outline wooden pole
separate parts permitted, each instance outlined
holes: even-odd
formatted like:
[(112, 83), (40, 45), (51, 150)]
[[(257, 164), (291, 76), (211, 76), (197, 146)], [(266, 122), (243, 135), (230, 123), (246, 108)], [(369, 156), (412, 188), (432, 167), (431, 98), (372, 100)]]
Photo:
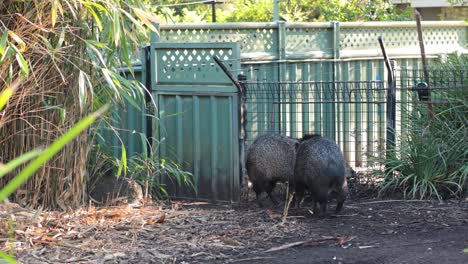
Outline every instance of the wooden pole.
[[(384, 43), (382, 37), (379, 36), (378, 39), (382, 52), (387, 69), (388, 73), (388, 81), (386, 109), (386, 158), (391, 159), (394, 157), (395, 149), (396, 118), (396, 81), (394, 69), (396, 68), (396, 62), (389, 59), (387, 55)], [(387, 166), (385, 169), (386, 180), (390, 180), (390, 170)]]
[(428, 109), (430, 118), (433, 119), (434, 117), (431, 95), (431, 90), (429, 82), (429, 76), (427, 66), (427, 60), (426, 56), (425, 49), (422, 32), (421, 19), (421, 14), (420, 14), (417, 9), (415, 12), (417, 28), (418, 38), (420, 49), (423, 67), (423, 69), (424, 79), (427, 84), (427, 89)]
[(212, 21), (213, 23), (216, 22), (216, 1), (212, 1), (211, 3), (212, 11)]

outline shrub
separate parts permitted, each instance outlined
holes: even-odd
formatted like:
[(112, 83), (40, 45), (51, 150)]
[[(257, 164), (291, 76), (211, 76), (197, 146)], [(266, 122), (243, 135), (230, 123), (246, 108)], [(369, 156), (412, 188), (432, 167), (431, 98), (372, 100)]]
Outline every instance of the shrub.
[[(437, 64), (437, 70), (431, 71), (430, 80), (433, 80), (431, 96), (432, 97), (434, 118), (430, 117), (427, 104), (416, 103), (412, 104), (412, 109), (406, 109), (409, 113), (408, 132), (401, 136), (401, 146), (393, 151), (386, 161), (386, 180), (381, 187), (383, 191), (390, 189), (399, 189), (407, 196), (421, 199), (435, 197), (439, 199), (454, 197), (461, 197), (466, 195), (468, 182), (468, 132), (467, 128), (468, 120), (468, 83), (464, 83), (468, 78), (468, 62), (467, 58), (449, 57), (446, 63)], [(444, 78), (440, 73), (446, 74)]]

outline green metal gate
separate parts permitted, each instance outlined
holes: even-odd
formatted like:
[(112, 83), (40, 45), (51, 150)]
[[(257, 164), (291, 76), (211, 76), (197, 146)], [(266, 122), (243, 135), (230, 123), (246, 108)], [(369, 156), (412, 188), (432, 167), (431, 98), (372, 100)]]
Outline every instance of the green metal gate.
[(212, 56), (218, 56), (225, 64), (232, 73), (240, 70), (240, 56), (239, 45), (235, 43), (158, 43), (152, 40), (151, 49), (151, 91), (158, 107), (155, 114), (160, 118), (153, 122), (153, 147), (160, 158), (174, 161), (181, 165), (183, 169), (192, 173), (194, 177), (194, 189), (175, 184), (169, 179), (163, 179), (171, 196), (179, 198), (194, 198), (200, 200), (215, 200), (238, 201), (240, 191), (239, 160), (238, 98), (237, 89), (214, 61)]

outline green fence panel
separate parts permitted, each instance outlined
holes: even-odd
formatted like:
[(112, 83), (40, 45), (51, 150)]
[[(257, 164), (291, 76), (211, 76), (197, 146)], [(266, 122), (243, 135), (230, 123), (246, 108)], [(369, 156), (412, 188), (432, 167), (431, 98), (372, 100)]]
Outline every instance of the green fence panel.
[(238, 201), (240, 192), (239, 129), (238, 121), (239, 101), (237, 89), (226, 75), (213, 60), (212, 56), (218, 56), (232, 73), (240, 71), (239, 46), (235, 43), (152, 43), (151, 47), (153, 71), (151, 89), (158, 106), (156, 115), (160, 118), (152, 125), (155, 138), (154, 146), (162, 159), (170, 159), (180, 164), (183, 169), (193, 174), (195, 186), (194, 190), (174, 183), (169, 177), (163, 179), (171, 196), (181, 198), (212, 200)]
[[(102, 137), (98, 139), (98, 143), (104, 148), (110, 148), (111, 151), (116, 158), (121, 158), (121, 147), (124, 146), (128, 157), (142, 153), (147, 149), (147, 143), (145, 139), (147, 135), (147, 119), (146, 112), (145, 95), (135, 95), (134, 102), (135, 100), (136, 105), (132, 104), (125, 98), (122, 105), (114, 105), (112, 110), (112, 117), (111, 124), (113, 128), (108, 127), (107, 124), (103, 124), (100, 129)], [(135, 65), (133, 69), (134, 73), (132, 75), (128, 68), (123, 68), (120, 72), (126, 79), (138, 81), (144, 85), (146, 78), (146, 72), (143, 66), (139, 65)]]

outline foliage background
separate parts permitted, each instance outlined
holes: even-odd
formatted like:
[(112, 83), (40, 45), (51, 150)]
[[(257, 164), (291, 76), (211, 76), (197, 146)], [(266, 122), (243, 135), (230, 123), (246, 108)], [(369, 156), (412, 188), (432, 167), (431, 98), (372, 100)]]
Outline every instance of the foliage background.
[[(387, 0), (376, 0), (372, 1), (366, 0), (285, 0), (280, 2), (280, 15), (283, 20), (294, 22), (303, 22), (344, 21), (403, 21), (412, 20), (411, 12), (411, 8), (398, 9)], [(150, 9), (158, 15), (160, 20), (166, 23), (187, 22), (211, 22), (211, 5), (202, 3), (196, 1), (178, 0), (164, 0), (160, 1), (150, 0), (144, 0)], [(273, 21), (273, 0), (230, 0), (216, 6), (217, 22), (250, 22)], [(194, 1), (198, 4), (186, 5), (182, 3), (189, 3)]]

